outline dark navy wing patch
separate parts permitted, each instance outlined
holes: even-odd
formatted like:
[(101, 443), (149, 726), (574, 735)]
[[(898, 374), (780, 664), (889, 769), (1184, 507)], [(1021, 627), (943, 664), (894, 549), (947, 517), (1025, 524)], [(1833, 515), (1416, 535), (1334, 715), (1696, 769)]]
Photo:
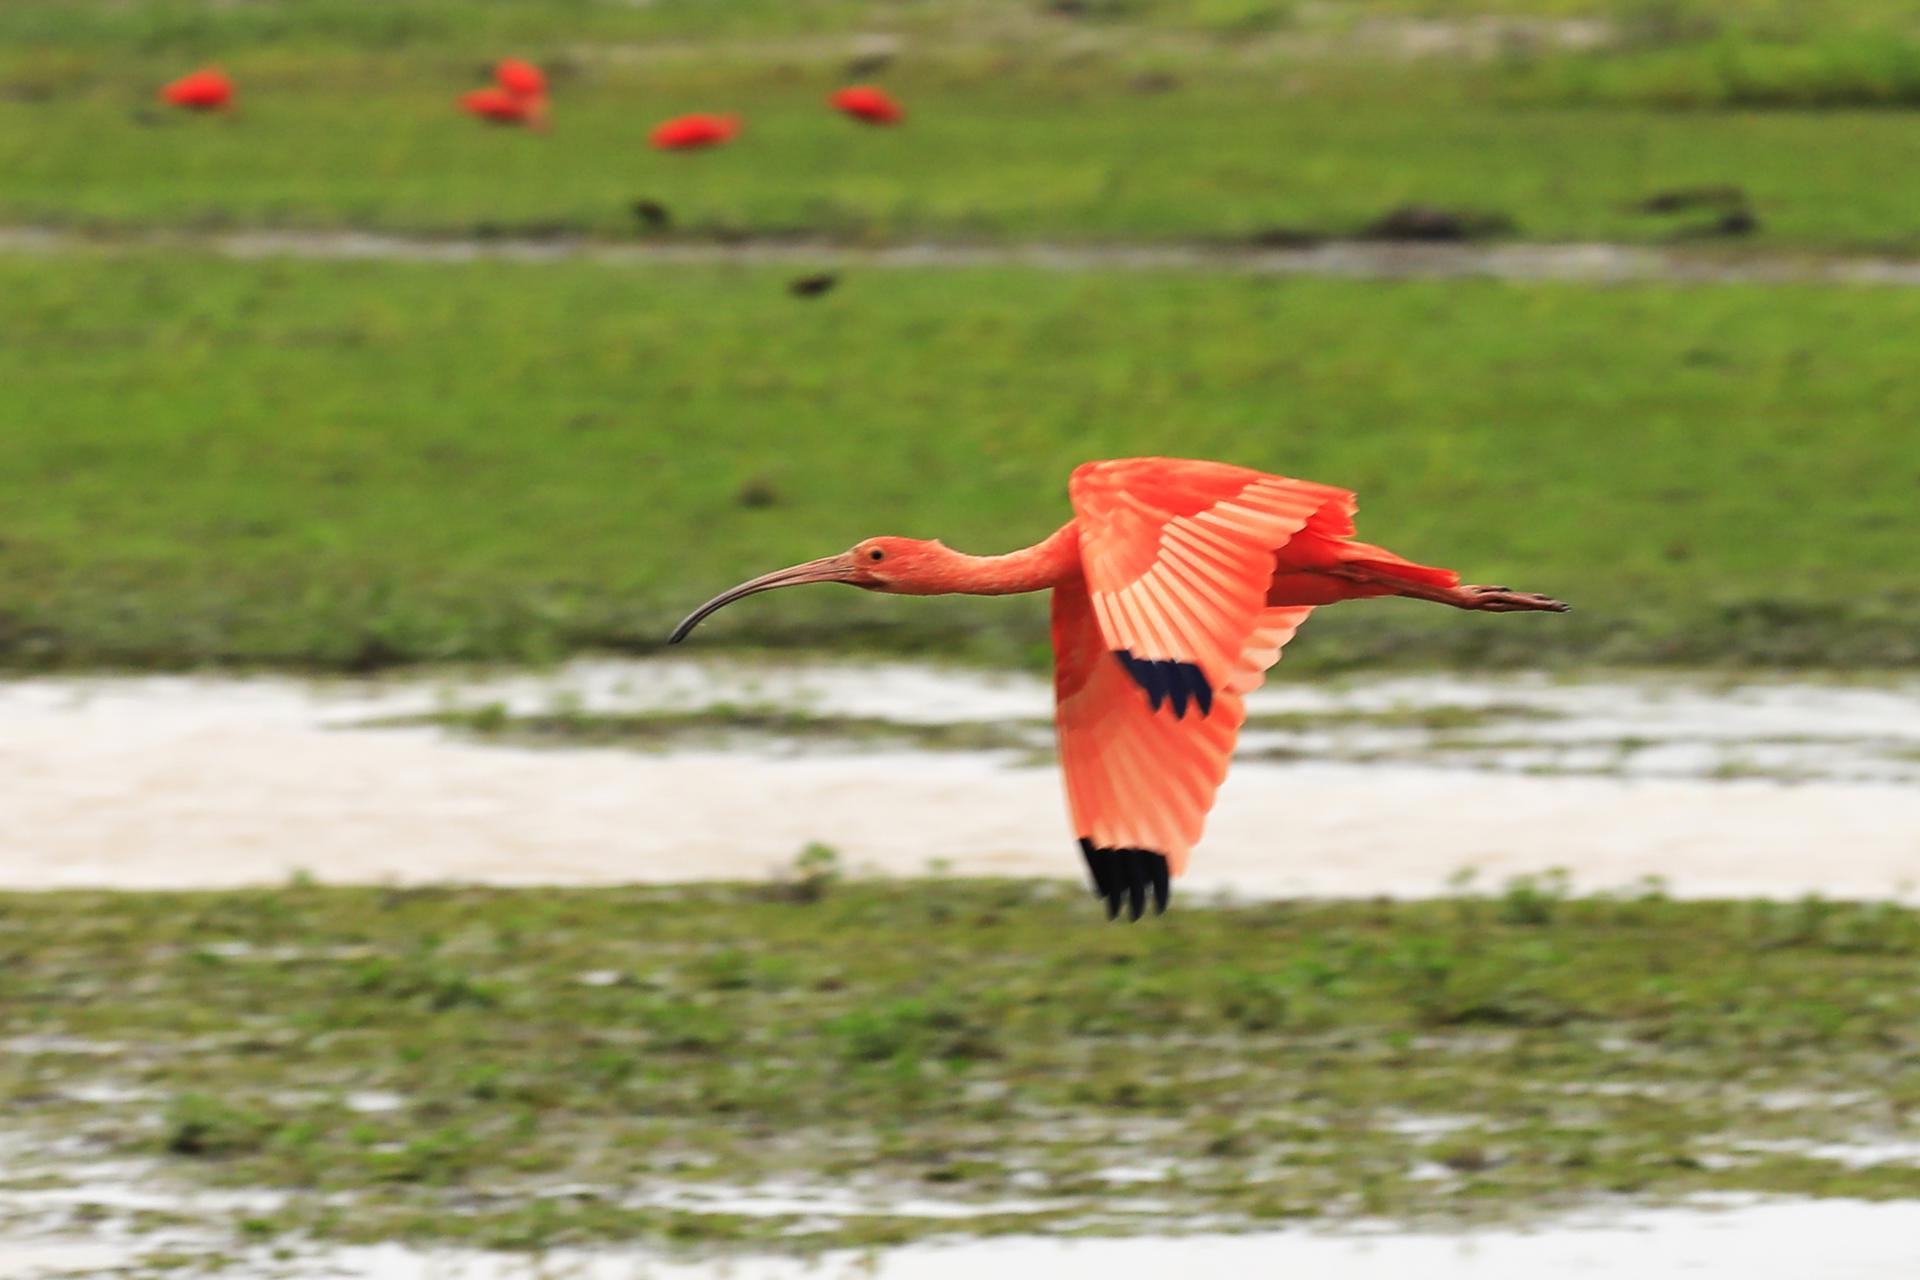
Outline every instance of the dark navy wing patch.
[(1164, 702), (1171, 702), (1175, 718), (1183, 718), (1190, 702), (1197, 706), (1202, 718), (1210, 714), (1214, 693), (1197, 664), (1173, 660), (1136, 659), (1128, 649), (1112, 650), (1133, 680), (1147, 692), (1152, 710), (1157, 711)]

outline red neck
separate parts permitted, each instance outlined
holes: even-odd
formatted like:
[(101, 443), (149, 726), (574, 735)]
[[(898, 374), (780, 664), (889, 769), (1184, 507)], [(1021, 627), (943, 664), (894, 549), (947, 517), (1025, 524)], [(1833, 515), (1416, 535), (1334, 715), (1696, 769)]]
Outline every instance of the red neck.
[(1007, 595), (1048, 589), (1081, 577), (1077, 528), (1071, 521), (1038, 544), (999, 556), (975, 556), (948, 550), (940, 568), (938, 592), (976, 595)]

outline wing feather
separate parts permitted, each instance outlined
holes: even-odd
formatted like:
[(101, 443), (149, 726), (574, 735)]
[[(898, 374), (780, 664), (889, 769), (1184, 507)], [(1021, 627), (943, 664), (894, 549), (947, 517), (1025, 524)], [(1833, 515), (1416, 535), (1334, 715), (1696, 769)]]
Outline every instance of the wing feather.
[(1053, 601), (1058, 735), (1069, 809), (1083, 845), (1095, 873), (1110, 910), (1137, 903), (1147, 866), (1163, 856), (1174, 875), (1183, 871), (1222, 781), (1245, 717), (1244, 702), (1312, 609), (1306, 606), (1269, 607), (1264, 603), (1278, 552), (1300, 530), (1333, 531), (1351, 523), (1352, 495), (1342, 490), (1217, 464), (1159, 458), (1088, 464), (1075, 472), (1071, 485), (1085, 580), (1056, 587)]
[[(1351, 524), (1352, 495), (1344, 490), (1217, 463), (1161, 458), (1087, 463), (1074, 471), (1069, 487), (1079, 529), (1082, 563), (1092, 608), (1105, 642), (1150, 693), (1170, 680), (1165, 664), (1196, 668), (1210, 693), (1217, 693), (1230, 679), (1262, 615), (1278, 552), (1303, 528)], [(1183, 714), (1187, 698), (1181, 697), (1175, 715)]]

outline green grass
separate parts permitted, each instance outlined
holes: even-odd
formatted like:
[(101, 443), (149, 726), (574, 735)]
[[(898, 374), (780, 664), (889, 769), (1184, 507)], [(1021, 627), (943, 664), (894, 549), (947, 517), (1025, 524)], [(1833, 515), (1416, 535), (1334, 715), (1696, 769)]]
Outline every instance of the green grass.
[(368, 721), (368, 727), (441, 727), (482, 741), (519, 746), (580, 747), (617, 747), (643, 751), (733, 744), (748, 739), (789, 743), (825, 743), (854, 747), (904, 747), (927, 751), (1014, 751), (1052, 756), (1051, 725), (1045, 720), (1011, 723), (968, 721), (949, 723), (912, 723), (876, 717), (824, 715), (773, 706), (716, 706), (698, 710), (604, 713), (562, 709), (530, 714), (513, 714), (502, 703)]
[[(321, 87), (279, 99), (261, 91), (241, 118), (133, 123), (123, 93), (59, 104), (0, 103), (1, 220), (92, 228), (355, 227), (426, 233), (575, 231), (613, 237), (637, 234), (629, 208), (638, 197), (665, 204), (681, 237), (816, 235), (846, 241), (1042, 239), (1242, 240), (1274, 229), (1351, 236), (1396, 205), (1424, 203), (1502, 214), (1525, 239), (1666, 242), (1690, 238), (1706, 220), (1645, 215), (1633, 207), (1661, 190), (1728, 183), (1744, 189), (1761, 227), (1740, 245), (1907, 250), (1920, 246), (1920, 141), (1905, 118), (1887, 113), (1670, 115), (1638, 108), (1527, 109), (1290, 97), (1271, 87), (1200, 84), (1156, 96), (1074, 82), (907, 86), (915, 118), (901, 131), (863, 130), (830, 116), (819, 102), (832, 80), (805, 75), (791, 82), (707, 85), (675, 91), (652, 82), (562, 99), (556, 132), (545, 137), (482, 128), (451, 110), (457, 80), (422, 89), (383, 87), (363, 96)], [(738, 108), (750, 121), (739, 143), (709, 154), (661, 154), (644, 146), (650, 123), (683, 109)]]
[[(1342, 18), (1299, 7), (1229, 0), (1188, 13), (1167, 3), (1095, 5), (1096, 17), (1050, 17), (1043, 4), (604, 5), (445, 0), (407, 5), (9, 4), (0, 23), (0, 220), (112, 229), (237, 226), (357, 227), (429, 233), (560, 229), (626, 236), (634, 198), (665, 203), (681, 236), (817, 234), (842, 239), (1242, 239), (1274, 228), (1345, 237), (1399, 204), (1423, 202), (1499, 213), (1523, 239), (1665, 242), (1700, 234), (1703, 220), (1648, 217), (1632, 208), (1659, 190), (1732, 183), (1747, 192), (1759, 229), (1738, 244), (1814, 249), (1920, 249), (1920, 136), (1893, 107), (1920, 102), (1920, 43), (1881, 10), (1877, 27), (1841, 17), (1793, 23), (1763, 5), (1702, 21), (1687, 4), (1598, 6), (1620, 33), (1595, 52), (1515, 44), (1494, 58), (1387, 58), (1368, 42), (1380, 23), (1434, 15), (1385, 1)], [(555, 133), (543, 138), (483, 127), (453, 111), (454, 96), (481, 81), (485, 61), (509, 51), (541, 58), (556, 73)], [(906, 98), (912, 118), (902, 130), (866, 130), (828, 114), (821, 98), (846, 79), (859, 32), (899, 32), (899, 61), (877, 75)], [(239, 78), (243, 107), (238, 119), (184, 119), (153, 108), (154, 88), (198, 60), (217, 57)], [(749, 123), (739, 143), (711, 154), (662, 156), (645, 147), (646, 130), (664, 116), (691, 110), (741, 110)], [(1534, 12), (1558, 18), (1579, 10), (1542, 3)]]
[[(1239, 758), (1275, 762), (1417, 765), (1523, 771), (1529, 775), (1627, 776), (1646, 751), (1682, 746), (1707, 753), (1680, 772), (1685, 776), (1716, 779), (1763, 778), (1785, 782), (1852, 776), (1854, 766), (1835, 758), (1833, 740), (1788, 733), (1753, 737), (1731, 744), (1715, 739), (1684, 740), (1604, 733), (1576, 738), (1529, 732), (1530, 726), (1558, 721), (1557, 713), (1524, 704), (1493, 704), (1481, 707), (1431, 706), (1250, 714), (1245, 727), (1266, 740), (1240, 743)], [(1017, 765), (1050, 767), (1057, 762), (1050, 719), (917, 723), (882, 718), (815, 713), (771, 704), (720, 704), (696, 710), (591, 713), (562, 702), (549, 710), (521, 714), (498, 702), (366, 721), (364, 727), (440, 728), (482, 743), (519, 747), (612, 748), (643, 752), (750, 747), (764, 751), (881, 751), (995, 752)], [(1830, 750), (1795, 762), (1755, 763), (1747, 754), (1754, 749), (1820, 747)], [(1880, 748), (1866, 754), (1894, 764), (1920, 760), (1920, 751)]]
[[(1912, 663), (1920, 606), (1910, 570), (1916, 403), (1906, 336), (1920, 317), (1920, 295), (1901, 290), (1522, 286), (991, 271), (854, 271), (824, 300), (789, 298), (783, 272), (763, 268), (236, 263), (177, 255), (0, 259), (0, 467), (10, 495), (0, 519), (0, 653), (11, 666), (256, 663), (337, 668), (437, 659), (541, 658), (584, 647), (653, 649), (683, 611), (738, 578), (891, 531), (990, 552), (1040, 538), (1066, 518), (1065, 475), (1084, 458), (1159, 453), (1221, 458), (1358, 488), (1364, 535), (1415, 557), (1574, 601), (1569, 617), (1476, 617), (1409, 602), (1371, 602), (1322, 611), (1290, 652), (1290, 661), (1587, 659), (1834, 666)], [(703, 627), (694, 644), (870, 645), (1037, 661), (1045, 643), (1042, 600), (897, 600), (820, 587), (742, 604)]]
[[(811, 876), (786, 887), (519, 891), (290, 888), (218, 894), (0, 896), (0, 1035), (14, 1037), (0, 1065), (8, 1137), (78, 1134), (90, 1153), (158, 1160), (148, 1179), (287, 1188), (287, 1204), (233, 1223), (246, 1238), (453, 1239), (512, 1248), (609, 1239), (866, 1243), (956, 1231), (1148, 1229), (1217, 1213), (1225, 1226), (1380, 1215), (1459, 1221), (1537, 1213), (1609, 1197), (1656, 1201), (1709, 1190), (1896, 1197), (1920, 1190), (1910, 1167), (1848, 1167), (1740, 1145), (1906, 1135), (1920, 1102), (1917, 914), (1890, 906), (1569, 899), (1551, 878), (1442, 902), (1194, 907), (1133, 927), (1107, 926), (1082, 893), (1041, 885), (957, 882), (837, 883), (816, 854)], [(962, 1223), (796, 1214), (760, 1219), (660, 1205), (662, 1193), (768, 1182), (867, 1196), (1039, 1202)], [(1116, 1183), (1102, 1175), (1112, 1165), (1165, 1167), (1161, 1182)], [(61, 1186), (58, 1164), (12, 1175)], [(1452, 1121), (1446, 1133), (1408, 1127), (1435, 1115)]]
[[(616, 5), (583, 0), (314, 0), (291, 6), (235, 6), (212, 0), (151, 0), (132, 8), (107, 0), (14, 0), (0, 16), (0, 35), (9, 46), (69, 48), (109, 57), (159, 53), (203, 55), (222, 49), (310, 48), (359, 51), (473, 49), (507, 41), (549, 47), (572, 41), (734, 41), (773, 38), (850, 37), (873, 32), (991, 42), (1040, 31), (1058, 36), (1078, 29), (1215, 32), (1223, 36), (1258, 34), (1247, 18), (1268, 15), (1267, 29), (1296, 25), (1295, 6), (1280, 0), (1126, 0), (1121, 4), (1099, 4), (1092, 23), (1050, 14), (1048, 4), (1001, 0), (942, 0), (904, 5), (885, 0), (738, 0), (719, 6), (699, 0), (658, 0), (650, 4)], [(1382, 13), (1405, 7), (1401, 0), (1372, 0)]]
[[(1739, 245), (1907, 250), (1920, 246), (1920, 141), (1904, 117), (1883, 112), (1686, 114), (1625, 105), (1513, 107), (1456, 97), (1301, 93), (1268, 76), (1197, 77), (1168, 92), (1139, 93), (1123, 75), (1056, 69), (899, 77), (914, 116), (901, 130), (867, 130), (834, 117), (820, 104), (834, 73), (759, 68), (735, 74), (651, 71), (594, 77), (559, 93), (556, 130), (546, 137), (482, 127), (454, 112), (451, 99), (476, 76), (465, 63), (406, 78), (260, 74), (238, 119), (137, 119), (150, 85), (102, 84), (48, 101), (0, 101), (0, 220), (96, 228), (355, 227), (427, 233), (565, 230), (611, 236), (636, 235), (629, 206), (643, 196), (666, 205), (683, 237), (811, 234), (854, 242), (916, 239), (1242, 239), (1275, 229), (1352, 236), (1394, 206), (1423, 202), (1501, 214), (1523, 239), (1673, 242), (1700, 232), (1702, 219), (1647, 216), (1633, 207), (1660, 190), (1731, 183), (1745, 190), (1760, 227)], [(687, 109), (741, 109), (749, 124), (737, 144), (707, 154), (661, 154), (644, 145), (651, 123)]]
[[(437, 727), (484, 741), (518, 746), (615, 747), (645, 751), (734, 744), (746, 740), (823, 744), (849, 748), (906, 747), (931, 751), (1011, 751), (1046, 764), (1054, 760), (1053, 726), (1050, 720), (1003, 721), (909, 722), (877, 717), (822, 714), (770, 704), (716, 705), (694, 710), (592, 712), (563, 706), (537, 713), (516, 713), (500, 702), (373, 720), (366, 727)], [(1555, 713), (1523, 704), (1496, 704), (1482, 707), (1438, 706), (1253, 714), (1244, 722), (1248, 730), (1297, 734), (1358, 729), (1399, 731), (1410, 741), (1390, 747), (1372, 741), (1361, 752), (1364, 760), (1425, 756), (1431, 745), (1462, 751), (1483, 750), (1481, 738), (1456, 736), (1496, 726), (1506, 727), (1556, 719)], [(1533, 745), (1528, 739), (1496, 741), (1502, 748)], [(1294, 749), (1282, 747), (1264, 754), (1291, 753)], [(1317, 754), (1324, 760), (1329, 752), (1320, 745)]]
[(1056, 45), (1108, 33), (1120, 38), (1179, 36), (1211, 40), (1214, 52), (1230, 52), (1270, 37), (1294, 34), (1343, 37), (1363, 46), (1372, 26), (1406, 19), (1436, 25), (1491, 17), (1521, 28), (1530, 20), (1585, 20), (1613, 31), (1611, 42), (1631, 48), (1690, 43), (1729, 34), (1789, 43), (1910, 29), (1917, 15), (1911, 0), (1808, 4), (1798, 0), (1505, 0), (1467, 4), (1432, 0), (1356, 0), (1337, 7), (1286, 0), (1081, 0), (1077, 5), (1035, 0), (923, 0), (907, 6), (892, 0), (734, 0), (720, 7), (701, 0), (659, 0), (645, 5), (609, 5), (590, 0), (313, 0), (297, 5), (233, 5), (214, 0), (149, 0), (135, 7), (109, 0), (13, 0), (0, 15), (0, 36), (9, 47), (69, 48), (107, 55), (200, 54), (218, 50), (295, 47), (366, 51), (482, 48), (500, 41), (555, 45), (570, 39), (724, 43), (774, 37), (844, 38), (876, 33), (989, 46), (1024, 40)]

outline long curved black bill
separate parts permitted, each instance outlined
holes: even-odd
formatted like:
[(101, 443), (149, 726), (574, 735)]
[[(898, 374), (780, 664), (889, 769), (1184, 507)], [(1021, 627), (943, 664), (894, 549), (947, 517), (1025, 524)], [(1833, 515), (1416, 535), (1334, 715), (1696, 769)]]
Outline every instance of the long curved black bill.
[(851, 582), (854, 566), (850, 553), (842, 553), (771, 572), (742, 583), (712, 598), (695, 610), (677, 625), (668, 638), (668, 644), (678, 644), (705, 618), (729, 604), (751, 595), (783, 587), (823, 582)]

